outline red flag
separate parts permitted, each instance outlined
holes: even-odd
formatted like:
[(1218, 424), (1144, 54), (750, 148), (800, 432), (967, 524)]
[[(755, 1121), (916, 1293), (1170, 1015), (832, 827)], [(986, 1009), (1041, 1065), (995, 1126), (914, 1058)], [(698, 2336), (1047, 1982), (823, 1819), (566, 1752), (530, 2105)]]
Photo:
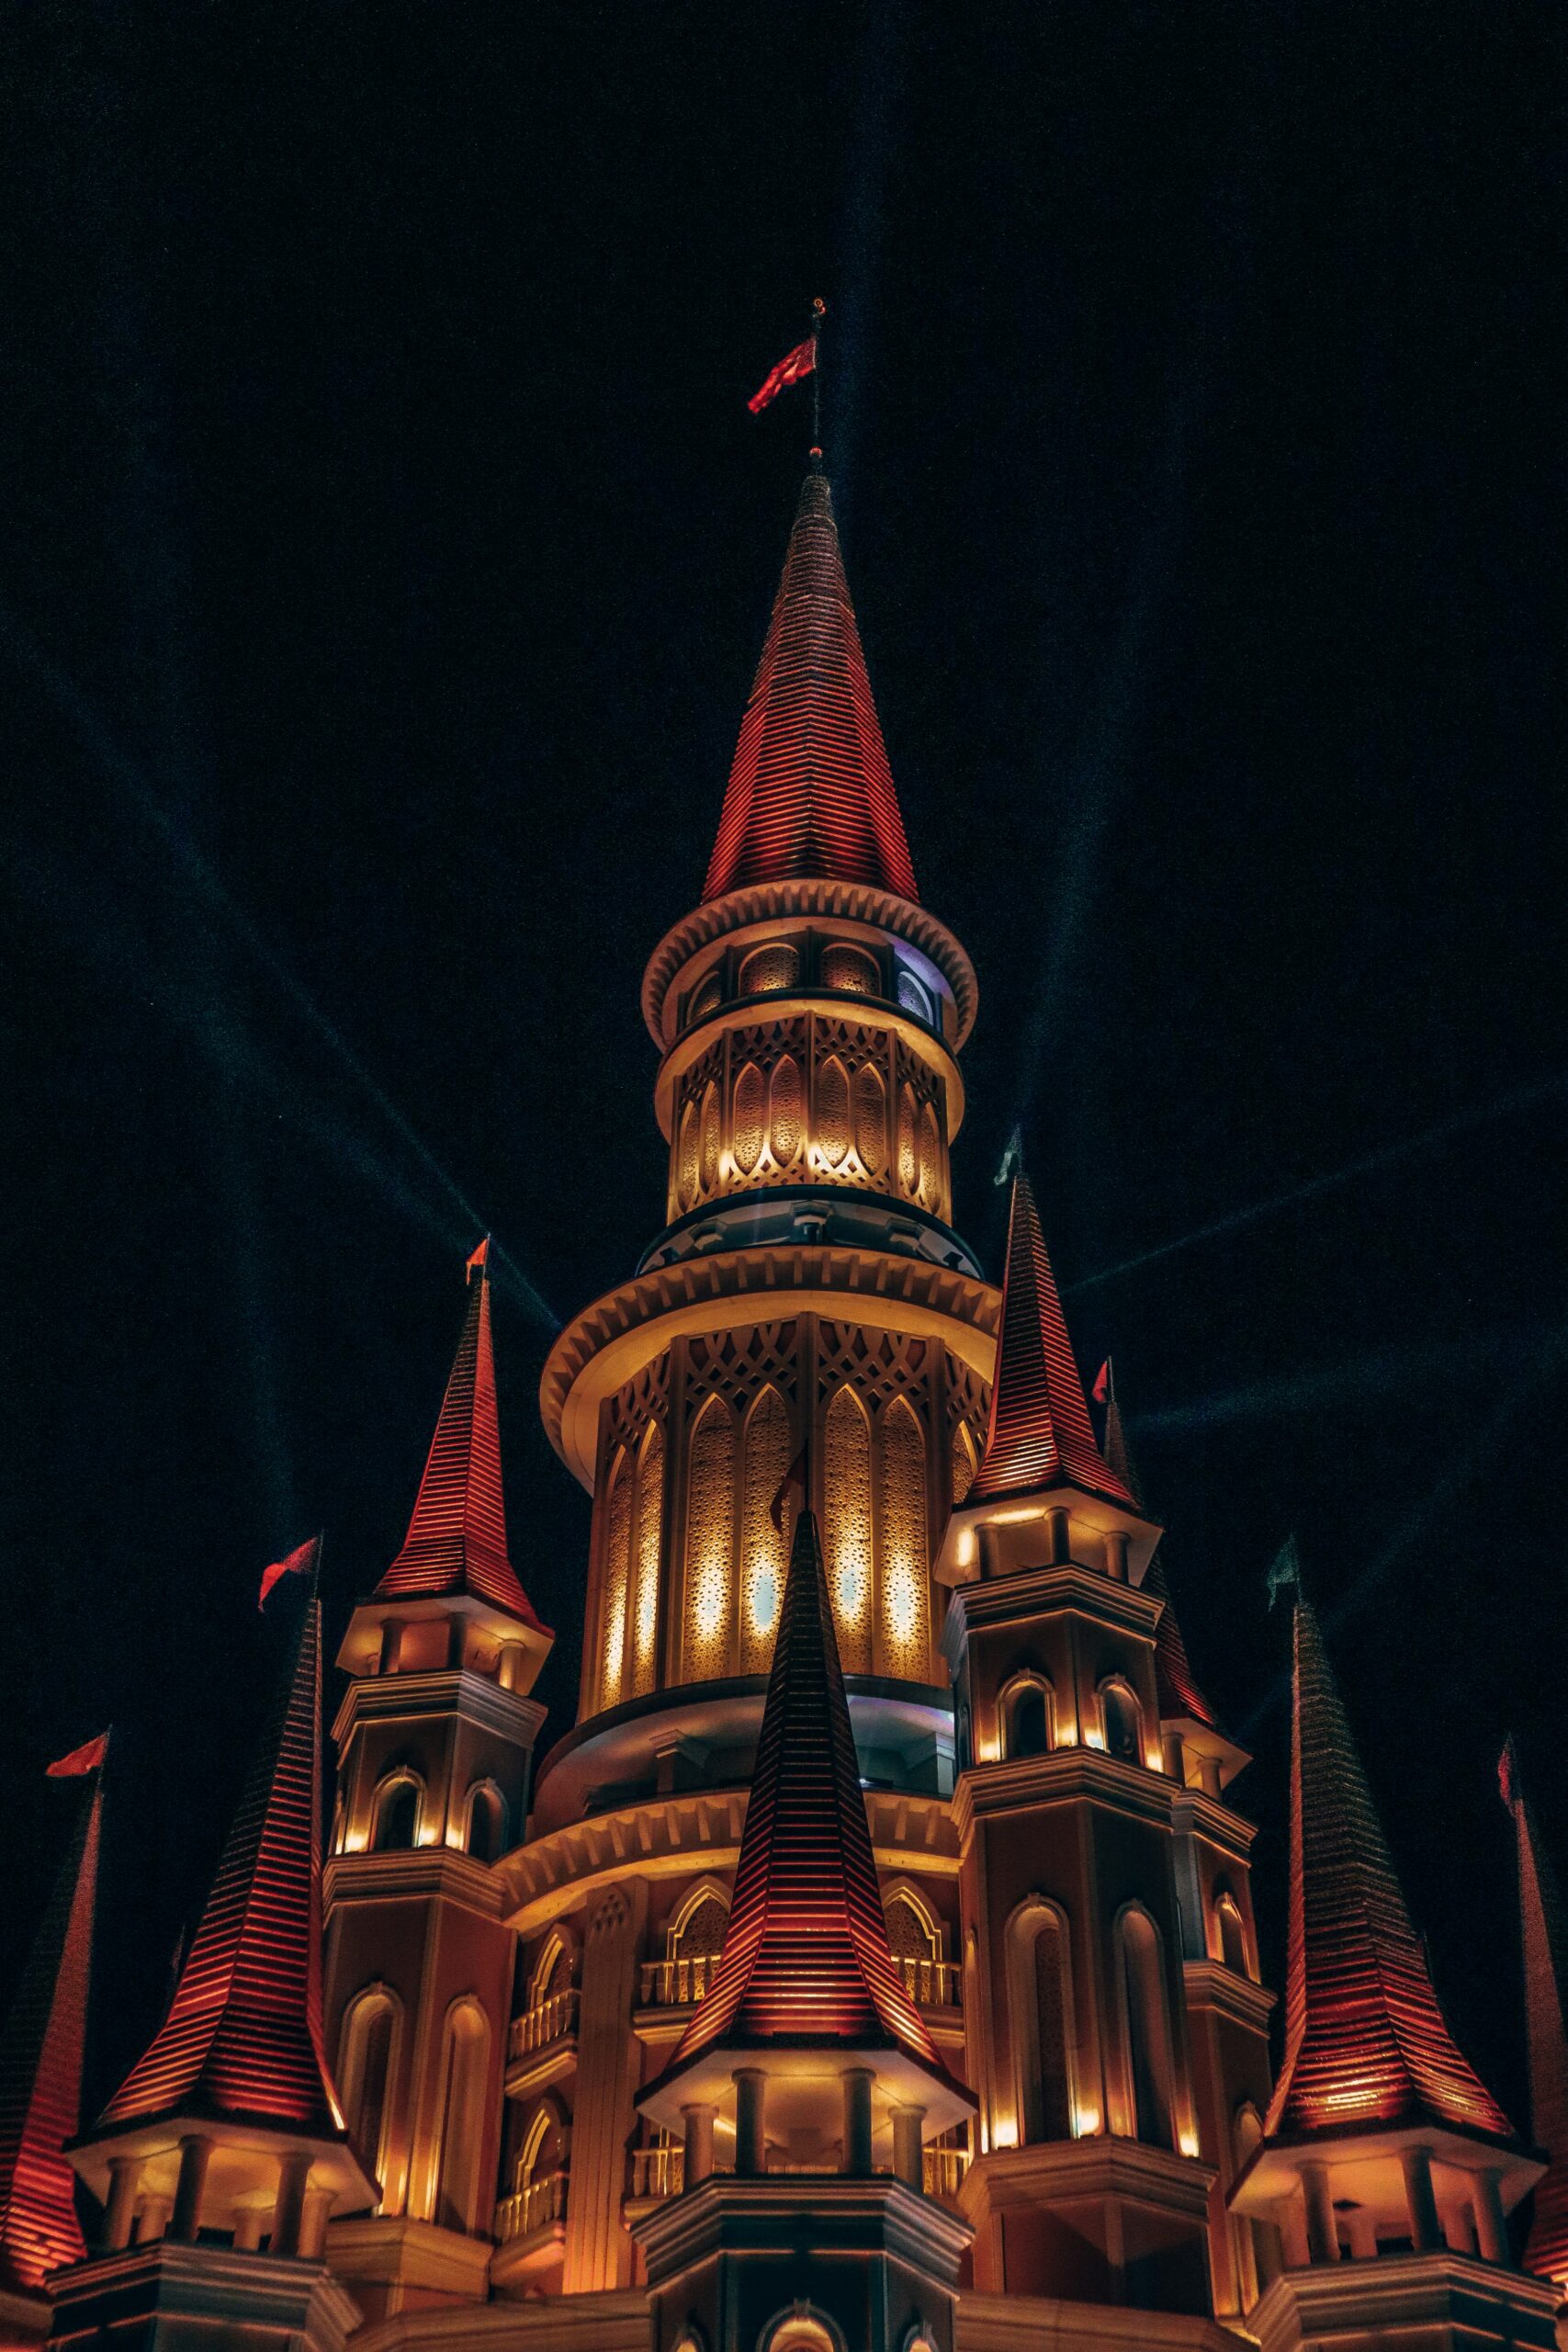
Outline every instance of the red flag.
[(273, 1588), (284, 1576), (306, 1573), (313, 1565), (320, 1538), (313, 1536), (282, 1559), (267, 1566), (261, 1581), (258, 1607), (264, 1610)]
[(794, 348), (772, 369), (761, 388), (748, 401), (750, 413), (757, 414), (772, 403), (781, 391), (812, 373), (817, 364), (817, 339), (814, 334)]
[(101, 1769), (106, 1759), (110, 1734), (107, 1730), (47, 1767), (46, 1777), (82, 1777)]
[(1107, 1358), (1102, 1363), (1092, 1388), (1092, 1397), (1095, 1402), (1105, 1404), (1111, 1397), (1112, 1392), (1111, 1359)]
[(799, 1493), (801, 1510), (807, 1504), (807, 1449), (805, 1445), (785, 1472), (770, 1507), (770, 1518), (776, 1532), (782, 1536), (784, 1532), (784, 1507), (792, 1490)]
[(486, 1271), (488, 1267), (488, 1255), (491, 1238), (488, 1234), (473, 1250), (467, 1261), (467, 1273), (470, 1283), (474, 1270)]

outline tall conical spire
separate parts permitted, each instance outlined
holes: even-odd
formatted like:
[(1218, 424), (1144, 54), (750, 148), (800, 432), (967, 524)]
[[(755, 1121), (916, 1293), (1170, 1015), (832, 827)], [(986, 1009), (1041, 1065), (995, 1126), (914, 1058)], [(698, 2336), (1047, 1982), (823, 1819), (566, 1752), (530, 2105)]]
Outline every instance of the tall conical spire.
[(966, 1507), (1066, 1482), (1131, 1506), (1134, 1499), (1124, 1479), (1108, 1464), (1096, 1443), (1029, 1180), (1021, 1171), (1013, 1179), (998, 1353), (986, 1445), (979, 1467), (964, 1498)]
[(331, 2141), (344, 2136), (321, 2045), (321, 1905), (320, 1610), (312, 1590), (257, 1749), (218, 1872), (166, 2017), (149, 2047), (105, 2110), (98, 2131), (164, 2115), (266, 2123)]
[(1423, 2120), (1463, 2132), (1513, 2139), (1508, 2120), (1454, 2043), (1430, 1979), (1425, 1951), (1411, 1921), (1311, 1605), (1298, 1595), (1295, 1615), (1291, 1865), (1285, 2052), (1268, 2120), (1268, 2137), (1290, 2140)]
[[(1157, 1545), (1144, 1572), (1141, 1589), (1163, 1605), (1156, 1634), (1155, 1660), (1161, 1719), (1189, 1718), (1213, 1729), (1217, 1720), (1197, 1684), (1176, 1613), (1163, 1562), (1163, 1545)], [(1145, 1500), (1141, 1481), (1126, 1438), (1111, 1360), (1107, 1358), (1104, 1456), (1107, 1466), (1142, 1510)]]
[(488, 1267), (477, 1251), (461, 1335), (404, 1544), (376, 1589), (377, 1600), (408, 1600), (468, 1593), (544, 1633), (510, 1563), (506, 1537), (491, 1330)]
[(0, 2282), (26, 2290), (39, 2289), (49, 2271), (82, 2257), (85, 2250), (74, 2203), (75, 2172), (62, 2151), (78, 2128), (102, 1810), (101, 1780), (80, 1806), (77, 1826), (0, 2040)]
[(770, 626), (741, 729), (704, 890), (704, 903), (745, 886), (815, 876), (869, 885), (914, 902), (915, 878), (842, 564), (829, 482), (815, 461), (803, 487)]
[(778, 2041), (898, 2047), (940, 2074), (931, 2036), (903, 1984), (889, 1950), (815, 1515), (803, 1511), (797, 1519), (725, 1942), (711, 1985), (677, 2052), (674, 2069), (712, 2046)]
[(1564, 2025), (1565, 1991), (1568, 1987), (1568, 1927), (1555, 1871), (1543, 1847), (1510, 1737), (1499, 1764), (1502, 1796), (1513, 1815), (1517, 1836), (1519, 1905), (1527, 2013), (1531, 2137), (1549, 2155), (1548, 2171), (1535, 2187), (1532, 2222), (1523, 2257), (1525, 2267), (1568, 2288), (1568, 2034)]

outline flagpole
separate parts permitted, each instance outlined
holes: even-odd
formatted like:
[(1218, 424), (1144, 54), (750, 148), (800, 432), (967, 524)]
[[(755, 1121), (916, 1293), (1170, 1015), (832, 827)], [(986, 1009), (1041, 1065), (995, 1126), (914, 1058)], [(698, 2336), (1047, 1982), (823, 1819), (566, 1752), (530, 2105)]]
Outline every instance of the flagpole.
[(826, 303), (820, 297), (813, 299), (811, 309), (811, 337), (813, 347), (812, 388), (813, 391), (813, 450), (819, 457), (821, 452), (820, 394), (821, 374), (821, 322), (826, 314)]

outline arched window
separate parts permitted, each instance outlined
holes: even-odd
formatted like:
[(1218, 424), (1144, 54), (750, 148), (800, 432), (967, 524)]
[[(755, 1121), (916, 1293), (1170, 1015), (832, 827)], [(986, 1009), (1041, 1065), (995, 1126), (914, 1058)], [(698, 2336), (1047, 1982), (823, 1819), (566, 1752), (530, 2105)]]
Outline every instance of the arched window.
[(610, 1472), (604, 1526), (603, 1583), (603, 1625), (601, 1674), (601, 1703), (607, 1708), (615, 1705), (622, 1697), (626, 1636), (629, 1601), (633, 1472), (625, 1449), (618, 1450)]
[(468, 1853), (480, 1863), (494, 1864), (505, 1849), (507, 1814), (506, 1804), (494, 1781), (477, 1783), (469, 1792), (465, 1845)]
[(1127, 1684), (1117, 1678), (1103, 1684), (1100, 1691), (1105, 1747), (1108, 1754), (1134, 1763), (1143, 1762), (1142, 1714), (1137, 1700)]
[(1045, 1755), (1055, 1746), (1053, 1693), (1043, 1677), (1030, 1675), (1018, 1677), (1002, 1692), (1003, 1753), (1009, 1758)]
[(1214, 1914), (1219, 1947), (1218, 1957), (1226, 1968), (1242, 1976), (1248, 1974), (1245, 1928), (1239, 1906), (1228, 1890), (1223, 1890), (1215, 1896)]
[(745, 1427), (741, 1559), (740, 1664), (743, 1673), (764, 1673), (770, 1666), (787, 1566), (787, 1548), (781, 1528), (773, 1521), (773, 1507), (793, 1454), (789, 1413), (776, 1387), (764, 1386), (750, 1408)]
[(690, 1440), (684, 1652), (685, 1673), (690, 1679), (710, 1679), (729, 1671), (736, 1455), (736, 1435), (732, 1415), (722, 1398), (712, 1396), (703, 1408)]
[(897, 1000), (900, 1005), (928, 1025), (935, 1026), (931, 995), (923, 983), (906, 968), (900, 967), (897, 979)]
[(721, 976), (716, 968), (698, 985), (690, 1001), (687, 1018), (689, 1023), (695, 1022), (717, 1008), (722, 997)]
[(1058, 1906), (1038, 1896), (1024, 1904), (1012, 1918), (1008, 1930), (1009, 2001), (1020, 2142), (1034, 2144), (1073, 2137), (1073, 2014), (1070, 1958), (1066, 1918)]
[(338, 2078), (347, 2130), (365, 2164), (378, 2179), (383, 2176), (387, 2121), (395, 2053), (400, 2023), (400, 2006), (389, 1988), (378, 1984), (359, 1995), (344, 2012), (340, 2040)]
[(700, 1886), (690, 1893), (667, 1930), (668, 1974), (667, 1997), (681, 2004), (700, 2002), (705, 1995), (727, 1933), (729, 1908), (723, 1895), (713, 1886)]
[(1170, 2031), (1160, 1939), (1155, 1924), (1142, 1908), (1133, 1905), (1122, 1912), (1117, 1923), (1118, 1970), (1128, 2135), (1156, 2146), (1172, 2147), (1173, 2075)]
[(528, 2006), (532, 2009), (539, 2007), (546, 2000), (570, 1987), (571, 1973), (571, 1957), (558, 1932), (552, 1930), (541, 1947), (529, 1980)]
[(847, 1673), (872, 1672), (872, 1492), (869, 1424), (856, 1391), (845, 1384), (837, 1388), (825, 1416), (826, 1524), (826, 1566), (842, 1669)]
[(820, 967), (822, 985), (829, 989), (863, 995), (878, 995), (881, 989), (880, 973), (874, 958), (860, 949), (843, 943), (835, 943), (823, 949)]
[(477, 2001), (467, 1997), (457, 2002), (447, 2016), (443, 2052), (443, 2086), (434, 2220), (440, 2227), (475, 2234), (479, 2225), (479, 2160), (485, 2131), (490, 2035), (488, 2022)]
[(422, 1790), (418, 1779), (408, 1771), (388, 1777), (378, 1787), (375, 1800), (370, 1844), (373, 1851), (409, 1849), (416, 1845), (419, 1834)]
[(681, 1213), (689, 1210), (695, 1201), (700, 1177), (700, 1134), (696, 1105), (688, 1100), (682, 1113), (678, 1132), (676, 1150), (676, 1204)]
[(742, 964), (739, 978), (739, 994), (743, 996), (784, 990), (794, 987), (798, 978), (799, 959), (796, 950), (785, 942), (776, 942), (755, 950)]
[(656, 1647), (664, 1480), (664, 1442), (660, 1426), (654, 1421), (646, 1432), (637, 1470), (635, 1580), (636, 1586), (632, 1622), (632, 1687), (634, 1694), (644, 1694), (654, 1687), (656, 1677)]
[(821, 2314), (803, 2310), (798, 2305), (779, 2317), (761, 2336), (759, 2352), (842, 2352), (843, 2343), (841, 2335)]
[(896, 1889), (884, 1902), (884, 1915), (889, 1948), (911, 1999), (927, 2005), (938, 1999), (939, 1983), (937, 1964), (942, 1959), (941, 1933), (926, 1907), (911, 1889)]
[(560, 2217), (560, 2190), (566, 2154), (566, 2133), (559, 2112), (549, 2100), (536, 2109), (525, 2129), (514, 2170), (513, 2189), (522, 2208), (515, 2234), (524, 2235)]
[(881, 1512), (878, 1577), (881, 1670), (908, 1679), (925, 1679), (930, 1671), (929, 1578), (927, 1561), (928, 1508), (924, 1434), (907, 1401), (895, 1397), (884, 1414), (881, 1430)]

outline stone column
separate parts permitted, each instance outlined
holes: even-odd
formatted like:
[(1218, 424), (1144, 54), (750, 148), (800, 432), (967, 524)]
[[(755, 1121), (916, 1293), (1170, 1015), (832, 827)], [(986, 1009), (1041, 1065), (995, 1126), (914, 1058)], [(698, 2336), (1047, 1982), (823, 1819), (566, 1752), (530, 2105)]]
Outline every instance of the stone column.
[(863, 2178), (872, 2171), (872, 2090), (874, 2078), (873, 2072), (864, 2066), (845, 2069), (841, 2076), (844, 2102), (843, 2153), (842, 2172)]
[(1066, 1507), (1055, 1506), (1046, 1510), (1045, 1517), (1048, 1544), (1048, 1557), (1051, 1564), (1067, 1564), (1071, 1557), (1070, 1518)]
[(589, 1913), (584, 1938), (579, 2022), (579, 2061), (572, 2130), (570, 2177), (562, 2287), (567, 2294), (624, 2288), (631, 2283), (633, 2247), (622, 2222), (627, 2148), (636, 2121), (635, 2102), (641, 2048), (631, 2030), (647, 1890), (631, 1875), (605, 1890)]
[(710, 2104), (693, 2103), (682, 2106), (681, 2110), (684, 2126), (683, 2188), (688, 2190), (711, 2176), (714, 2169), (714, 2143), (715, 2108)]
[(1493, 2169), (1476, 2175), (1474, 2183), (1473, 2210), (1478, 2245), (1482, 2259), (1491, 2263), (1507, 2266), (1510, 2259), (1499, 2174)]
[(378, 1670), (382, 1675), (395, 1674), (399, 1669), (404, 1627), (401, 1620), (389, 1619), (382, 1623), (380, 1652)]
[(1106, 1569), (1112, 1581), (1126, 1583), (1129, 1578), (1128, 1548), (1129, 1539), (1126, 1531), (1116, 1530), (1106, 1532), (1104, 1539)]
[(919, 2192), (924, 2187), (921, 2146), (921, 2129), (926, 2110), (920, 2107), (899, 2105), (892, 2109), (893, 2146), (893, 2169), (896, 2176)]
[(1305, 2204), (1309, 2256), (1312, 2263), (1331, 2263), (1339, 2259), (1337, 2225), (1331, 2199), (1327, 2166), (1320, 2163), (1305, 2163), (1300, 2170)]
[(278, 2187), (271, 2234), (271, 2250), (275, 2255), (299, 2256), (307, 2186), (313, 2159), (311, 2151), (291, 2151), (279, 2160)]
[(213, 2144), (209, 2137), (194, 2134), (183, 2136), (180, 2142), (180, 2162), (169, 2235), (177, 2242), (195, 2242), (199, 2228), (206, 2176)]
[(328, 2188), (309, 2188), (304, 2200), (299, 2251), (301, 2259), (313, 2262), (321, 2260), (324, 2253), (327, 2225), (330, 2218), (333, 2200), (333, 2191)]
[(249, 2204), (236, 2208), (233, 2245), (237, 2252), (256, 2252), (259, 2248), (266, 2215), (265, 2209), (260, 2205)]
[(765, 2120), (765, 2072), (755, 2068), (738, 2069), (733, 2077), (736, 2093), (736, 2175), (754, 2177), (766, 2172)]
[(130, 2245), (142, 2165), (141, 2156), (115, 2156), (109, 2160), (110, 2188), (105, 2220), (105, 2243), (110, 2251), (120, 2251)]
[(1418, 2254), (1438, 2250), (1443, 2243), (1433, 2187), (1430, 2153), (1425, 2146), (1404, 2149), (1401, 2157), (1408, 2207), (1413, 2247)]

